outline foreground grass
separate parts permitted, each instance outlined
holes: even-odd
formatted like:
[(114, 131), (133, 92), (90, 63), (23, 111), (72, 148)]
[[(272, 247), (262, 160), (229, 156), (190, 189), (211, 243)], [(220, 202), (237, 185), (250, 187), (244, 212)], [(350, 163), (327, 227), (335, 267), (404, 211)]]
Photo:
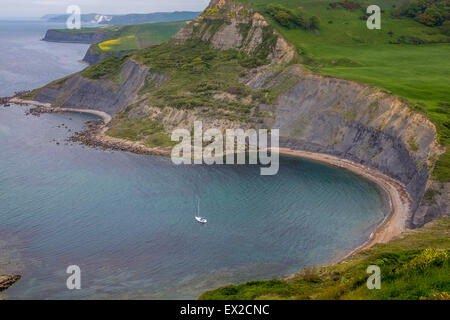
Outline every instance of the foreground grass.
[[(306, 269), (299, 273), (282, 280), (251, 281), (240, 285), (231, 285), (207, 292), (200, 296), (199, 300), (227, 300), (294, 299), (406, 299), (414, 300), (421, 299), (450, 299), (450, 270), (449, 266), (450, 244), (449, 232), (450, 228), (450, 218), (442, 218), (421, 229), (408, 232), (387, 244), (380, 244), (359, 253), (353, 257), (333, 266)], [(368, 265), (378, 265), (381, 269), (381, 290), (367, 290), (366, 282), (369, 276), (366, 272)]]

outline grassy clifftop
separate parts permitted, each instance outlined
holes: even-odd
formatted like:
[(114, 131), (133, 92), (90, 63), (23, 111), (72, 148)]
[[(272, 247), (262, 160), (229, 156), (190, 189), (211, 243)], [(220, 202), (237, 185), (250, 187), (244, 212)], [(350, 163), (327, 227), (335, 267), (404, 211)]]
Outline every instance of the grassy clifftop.
[(82, 39), (83, 43), (92, 43), (85, 58), (90, 63), (95, 63), (110, 57), (119, 57), (131, 52), (135, 52), (139, 50), (150, 46), (159, 44), (168, 40), (187, 24), (185, 21), (154, 23), (127, 25), (114, 25), (99, 27), (93, 27), (77, 29), (61, 29), (49, 30), (45, 38), (50, 41), (65, 41), (65, 38), (72, 39), (70, 36), (75, 36), (76, 42)]
[[(306, 269), (283, 280), (252, 281), (244, 284), (227, 286), (204, 293), (199, 300), (264, 299), (413, 299), (450, 299), (450, 269), (449, 265), (450, 251), (450, 218), (441, 218), (421, 229), (407, 232), (400, 237), (387, 244), (381, 244), (357, 254), (353, 257), (345, 260), (337, 265)], [(369, 276), (365, 271), (369, 265), (378, 265), (381, 270), (381, 290), (369, 290), (365, 284)]]
[[(298, 48), (302, 58), (302, 63), (313, 71), (326, 75), (353, 80), (364, 83), (375, 85), (407, 100), (414, 110), (425, 114), (436, 125), (441, 144), (448, 147), (450, 140), (450, 123), (449, 119), (450, 107), (450, 80), (448, 76), (450, 72), (450, 35), (444, 25), (431, 27), (405, 15), (398, 15), (401, 6), (418, 1), (406, 1), (382, 0), (375, 2), (382, 8), (381, 21), (381, 30), (369, 30), (366, 26), (367, 15), (364, 10), (372, 3), (362, 0), (336, 2), (328, 0), (305, 0), (300, 2), (295, 0), (236, 0), (238, 2), (252, 7), (263, 15), (287, 40)], [(269, 5), (280, 5), (297, 14), (301, 13), (306, 24), (312, 16), (318, 16), (320, 23), (318, 28), (300, 27), (293, 22), (283, 25), (267, 10)], [(441, 181), (450, 181), (450, 154), (448, 150), (446, 154), (442, 156), (434, 173), (434, 178)], [(448, 7), (446, 12), (448, 20)]]
[(154, 45), (159, 44), (170, 39), (175, 34), (187, 23), (185, 22), (168, 22), (166, 23), (155, 23), (147, 24), (129, 25), (117, 27), (105, 27), (105, 29), (115, 29), (114, 34), (111, 39), (91, 46), (90, 51), (105, 56), (117, 55), (123, 52), (128, 52), (135, 51)]

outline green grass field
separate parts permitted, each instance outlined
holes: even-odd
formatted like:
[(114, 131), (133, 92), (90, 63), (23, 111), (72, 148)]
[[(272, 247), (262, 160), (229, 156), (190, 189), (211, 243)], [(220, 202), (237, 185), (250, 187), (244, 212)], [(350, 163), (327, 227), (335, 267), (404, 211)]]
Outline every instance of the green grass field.
[[(450, 123), (449, 119), (450, 105), (450, 50), (449, 37), (443, 34), (440, 27), (428, 27), (410, 18), (392, 18), (393, 5), (399, 5), (399, 1), (389, 0), (380, 0), (376, 2), (384, 12), (381, 16), (381, 30), (370, 30), (366, 27), (365, 10), (370, 3), (366, 1), (353, 0), (362, 6), (358, 9), (346, 9), (338, 6), (334, 9), (329, 6), (330, 0), (236, 0), (242, 3), (253, 7), (265, 16), (282, 35), (298, 48), (303, 63), (312, 70), (319, 73), (375, 85), (407, 100), (412, 109), (427, 115), (436, 126), (441, 144), (448, 146), (450, 142)], [(266, 13), (267, 4), (280, 4), (292, 10), (302, 7), (307, 18), (314, 15), (319, 17), (321, 22), (318, 33), (300, 28), (287, 28), (282, 26)], [(447, 153), (441, 158), (433, 175), (434, 179), (442, 181), (450, 181), (450, 155), (447, 147)], [(427, 44), (389, 44), (393, 42), (399, 42), (403, 38), (417, 40)]]
[(90, 49), (92, 53), (100, 54), (103, 58), (120, 55), (124, 53), (135, 51), (148, 47), (152, 45), (156, 45), (168, 40), (180, 30), (187, 22), (169, 22), (167, 23), (153, 23), (149, 24), (127, 25), (113, 28), (109, 27), (104, 29), (113, 31), (112, 39), (107, 41), (92, 45)]
[[(442, 218), (433, 222), (431, 226), (406, 233), (402, 237), (387, 244), (379, 244), (354, 256), (336, 265), (331, 266), (306, 269), (295, 275), (283, 280), (252, 281), (239, 285), (230, 285), (207, 292), (200, 296), (199, 300), (232, 300), (297, 299), (343, 300), (348, 299), (380, 300), (405, 299), (409, 300), (428, 299), (450, 300), (450, 268), (449, 264), (450, 252), (450, 240), (449, 236), (450, 218)], [(378, 265), (381, 270), (381, 290), (369, 290), (365, 284), (369, 276), (366, 271), (369, 265)]]
[(110, 34), (110, 40), (91, 45), (89, 49), (91, 54), (98, 54), (103, 59), (111, 57), (118, 57), (122, 55), (155, 45), (159, 44), (168, 40), (180, 30), (186, 24), (185, 20), (180, 22), (154, 23), (127, 25), (115, 25), (91, 28), (71, 29), (59, 29), (56, 31), (67, 33), (93, 33), (103, 31)]
[(122, 26), (117, 32), (117, 34), (113, 39), (119, 40), (116, 44), (108, 45), (108, 41), (98, 44), (101, 46), (108, 47), (110, 48), (104, 51), (113, 51), (136, 50), (142, 49), (152, 45), (158, 44), (168, 40), (186, 24), (185, 22), (168, 22), (170, 23), (165, 23), (143, 24)]

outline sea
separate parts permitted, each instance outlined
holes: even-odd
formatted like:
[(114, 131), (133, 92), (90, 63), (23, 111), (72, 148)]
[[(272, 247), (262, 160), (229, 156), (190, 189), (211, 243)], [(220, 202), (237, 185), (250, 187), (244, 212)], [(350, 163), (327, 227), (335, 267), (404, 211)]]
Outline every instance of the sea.
[[(1, 295), (9, 299), (195, 299), (204, 292), (223, 285), (261, 279), (280, 278), (306, 267), (320, 265), (335, 261), (365, 242), (386, 211), (387, 206), (382, 192), (370, 182), (349, 172), (327, 165), (293, 157), (281, 157), (279, 174), (272, 176), (261, 176), (258, 165), (174, 165), (169, 158), (95, 149), (71, 142), (68, 138), (85, 127), (95, 116), (73, 113), (61, 114), (25, 115), (29, 107), (12, 105), (0, 109), (0, 274), (20, 274), (23, 278)], [(47, 29), (65, 26), (41, 21), (0, 21), (0, 96), (9, 96), (18, 91), (33, 89), (87, 67), (81, 62), (88, 45), (41, 42)], [(69, 266), (79, 266), (81, 289), (70, 290), (67, 285)], [(201, 215), (208, 218), (208, 224), (200, 224), (194, 220), (199, 202)]]

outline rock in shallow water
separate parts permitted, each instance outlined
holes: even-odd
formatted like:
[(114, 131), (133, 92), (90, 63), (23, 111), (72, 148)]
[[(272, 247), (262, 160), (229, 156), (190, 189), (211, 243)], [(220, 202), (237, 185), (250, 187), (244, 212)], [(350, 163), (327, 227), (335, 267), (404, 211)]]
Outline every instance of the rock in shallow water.
[(7, 289), (20, 279), (22, 277), (19, 275), (0, 275), (0, 292), (5, 290)]

